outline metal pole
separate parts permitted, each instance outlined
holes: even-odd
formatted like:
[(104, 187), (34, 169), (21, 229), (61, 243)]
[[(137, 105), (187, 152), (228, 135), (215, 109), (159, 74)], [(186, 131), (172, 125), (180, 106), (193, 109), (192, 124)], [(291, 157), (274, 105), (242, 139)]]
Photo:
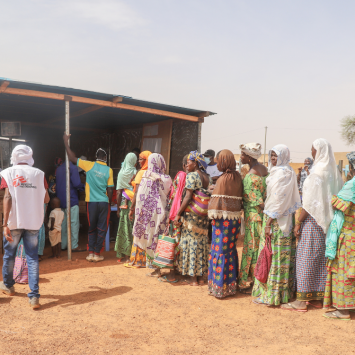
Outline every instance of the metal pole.
[[(70, 194), (70, 165), (68, 155), (66, 152), (66, 201), (67, 209), (66, 207), (67, 223), (67, 233), (68, 243), (67, 247), (68, 253), (68, 260), (72, 260), (72, 255), (71, 230), (71, 215)], [(70, 133), (70, 128), (69, 101), (65, 101), (65, 126), (66, 134), (69, 135)], [(70, 142), (69, 140), (69, 144), (70, 146)]]
[(266, 147), (266, 143), (267, 131), (267, 127), (265, 127), (265, 135), (264, 150), (264, 167), (265, 165), (265, 161)]

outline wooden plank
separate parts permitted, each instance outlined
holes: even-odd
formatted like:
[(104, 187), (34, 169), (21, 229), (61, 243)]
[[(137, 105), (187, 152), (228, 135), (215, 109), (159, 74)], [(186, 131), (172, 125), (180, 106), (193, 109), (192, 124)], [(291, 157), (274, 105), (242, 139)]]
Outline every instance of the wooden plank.
[[(93, 105), (86, 108), (82, 109), (70, 114), (70, 119), (95, 111), (104, 107), (104, 106)], [(65, 119), (65, 117), (64, 115), (54, 119), (44, 121), (47, 123), (51, 123), (61, 121)]]
[[(21, 121), (16, 121), (21, 123), (21, 125), (34, 126), (52, 128), (56, 128), (63, 129), (63, 133), (64, 131), (64, 125), (57, 125), (42, 123), (31, 122)], [(87, 131), (101, 133), (108, 133), (112, 131), (110, 130), (101, 129), (82, 127), (76, 127), (71, 126), (71, 129), (76, 130), (83, 131)], [(8, 120), (0, 120), (0, 122), (8, 122)]]
[[(198, 122), (198, 117), (171, 112), (167, 111), (142, 107), (120, 103), (113, 102), (88, 98), (75, 96), (71, 96), (71, 101), (74, 102), (85, 103), (89, 104), (102, 106), (122, 109), (129, 110), (167, 117), (176, 118), (189, 121)], [(6, 94), (18, 95), (45, 98), (57, 100), (65, 100), (66, 95), (60, 94), (52, 93), (30, 90), (7, 88), (6, 90)]]
[[(70, 114), (70, 119), (98, 110), (104, 107), (105, 106), (93, 105), (92, 106), (82, 109)], [(46, 123), (50, 123), (60, 121), (65, 119), (65, 116), (63, 115), (58, 118), (50, 120), (47, 120)], [(123, 98), (119, 96), (112, 98), (112, 102), (121, 102)]]
[(6, 90), (10, 83), (7, 81), (5, 81), (1, 84), (0, 89), (0, 93), (4, 92)]

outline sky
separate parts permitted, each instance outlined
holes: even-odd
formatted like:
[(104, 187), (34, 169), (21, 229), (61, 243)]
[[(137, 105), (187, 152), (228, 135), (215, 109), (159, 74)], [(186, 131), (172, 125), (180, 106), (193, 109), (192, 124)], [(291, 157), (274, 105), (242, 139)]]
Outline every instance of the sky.
[(96, 91), (214, 112), (218, 114), (206, 118), (202, 128), (202, 149), (229, 149), (238, 154), (240, 143), (259, 142), (264, 146), (265, 130), (267, 125), (267, 151), (277, 144), (285, 144), (290, 148), (292, 161), (298, 162), (309, 156), (312, 143), (316, 138), (326, 138), (332, 145), (335, 152), (355, 150), (343, 142), (340, 136), (340, 120), (345, 116), (355, 114), (355, 2), (351, 0), (296, 0), (187, 0), (18, 0), (10, 1), (0, 0), (0, 77)]

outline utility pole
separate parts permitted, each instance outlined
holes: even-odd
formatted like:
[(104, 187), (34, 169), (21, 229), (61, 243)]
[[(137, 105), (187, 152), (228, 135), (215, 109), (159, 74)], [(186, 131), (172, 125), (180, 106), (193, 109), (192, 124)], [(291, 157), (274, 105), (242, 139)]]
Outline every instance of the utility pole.
[(265, 165), (265, 159), (266, 149), (266, 145), (267, 131), (267, 125), (265, 128), (265, 135), (264, 150), (264, 167)]

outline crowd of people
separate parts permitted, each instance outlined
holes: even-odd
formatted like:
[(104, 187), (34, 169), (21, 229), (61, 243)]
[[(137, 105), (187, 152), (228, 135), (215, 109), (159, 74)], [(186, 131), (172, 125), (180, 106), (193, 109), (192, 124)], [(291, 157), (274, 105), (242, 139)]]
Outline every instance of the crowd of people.
[[(240, 292), (255, 297), (252, 302), (258, 306), (280, 306), (282, 310), (305, 312), (308, 307), (326, 308), (325, 318), (350, 320), (350, 310), (355, 310), (355, 180), (353, 176), (355, 161), (355, 152), (348, 154), (350, 172), (345, 185), (335, 160), (331, 145), (324, 138), (313, 141), (311, 152), (312, 157), (307, 159), (297, 175), (290, 166), (290, 150), (283, 144), (275, 145), (269, 152), (269, 161), (267, 167), (258, 162), (262, 148), (259, 143), (240, 144), (240, 163), (245, 167), (238, 169), (234, 154), (228, 150), (222, 150), (217, 155), (210, 149), (203, 154), (192, 150), (181, 161), (181, 169), (173, 180), (168, 174), (163, 155), (147, 151), (127, 153), (118, 175), (115, 189), (112, 169), (107, 166), (107, 154), (102, 148), (98, 149), (94, 163), (78, 157), (69, 148), (68, 136), (64, 135), (64, 143), (74, 176), (78, 173), (75, 165), (86, 172), (85, 195), (89, 224), (87, 261), (98, 262), (103, 260), (102, 250), (108, 224), (112, 197), (115, 190), (119, 221), (115, 245), (118, 262), (131, 269), (140, 268), (152, 269), (147, 275), (168, 283), (184, 282), (192, 286), (201, 286), (208, 282), (208, 294), (220, 299)], [(14, 295), (13, 265), (17, 247), (21, 239), (28, 257), (29, 301), (33, 308), (39, 308), (38, 267), (38, 247), (43, 216), (32, 211), (43, 211), (43, 203), (50, 202), (43, 172), (34, 168), (31, 148), (22, 145), (16, 147), (12, 153), (12, 167), (1, 172), (2, 180), (1, 187), (5, 189), (4, 206), (4, 242), (3, 281), (0, 285), (1, 291), (9, 295)], [(51, 243), (54, 257), (60, 255), (65, 212), (64, 196), (59, 193), (51, 200), (52, 208), (49, 222)], [(237, 258), (237, 240), (242, 235), (244, 240), (241, 262)], [(74, 197), (70, 204), (74, 214), (77, 201)], [(73, 248), (80, 252), (75, 235)], [(78, 180), (73, 182), (75, 189), (81, 188)], [(78, 224), (75, 216), (71, 223)]]

